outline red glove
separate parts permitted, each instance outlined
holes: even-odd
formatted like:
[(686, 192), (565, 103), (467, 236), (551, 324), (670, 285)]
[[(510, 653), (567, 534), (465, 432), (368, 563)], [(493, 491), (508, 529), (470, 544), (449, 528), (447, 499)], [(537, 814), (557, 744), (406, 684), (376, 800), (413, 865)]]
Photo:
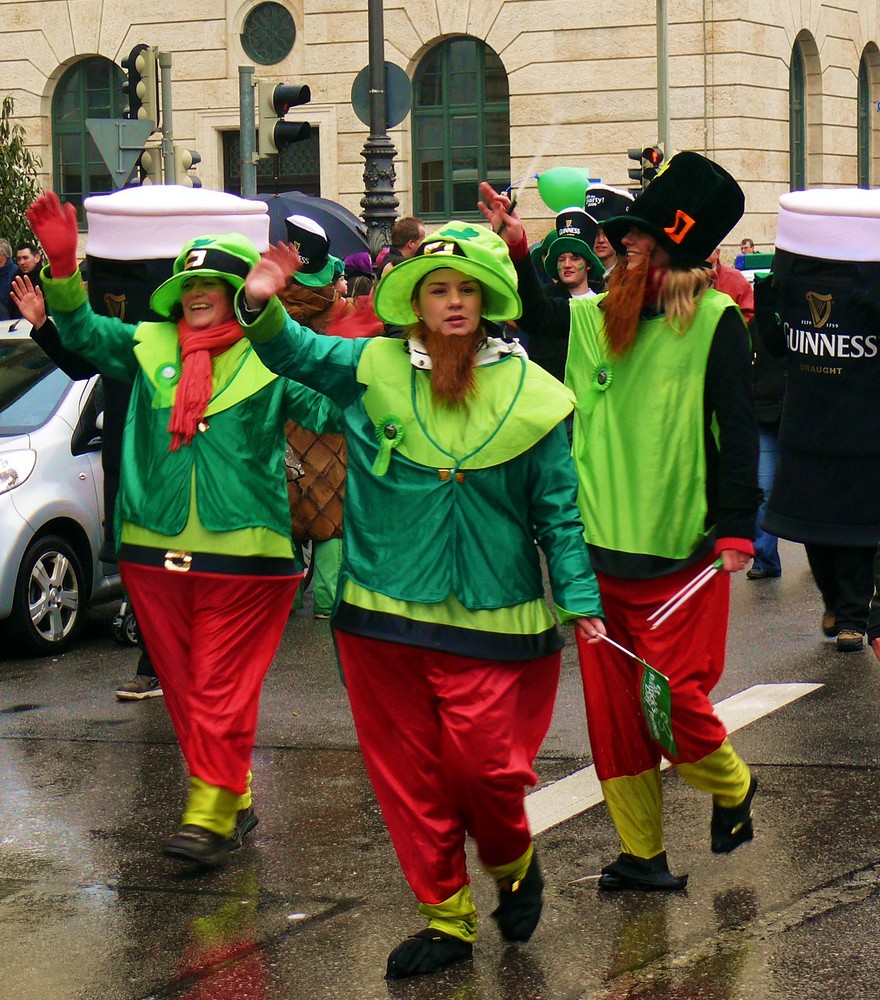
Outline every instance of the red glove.
[(67, 278), (77, 271), (78, 222), (75, 207), (69, 203), (62, 205), (55, 192), (47, 192), (36, 199), (26, 213), (30, 227), (42, 246), (50, 262), (52, 277), (57, 278)]
[(353, 309), (349, 309), (349, 303), (343, 299), (338, 299), (333, 306), (327, 330), (327, 334), (351, 339), (373, 336), (382, 329), (383, 323), (376, 315), (373, 309), (373, 296), (372, 291), (368, 297), (359, 297), (355, 303)]

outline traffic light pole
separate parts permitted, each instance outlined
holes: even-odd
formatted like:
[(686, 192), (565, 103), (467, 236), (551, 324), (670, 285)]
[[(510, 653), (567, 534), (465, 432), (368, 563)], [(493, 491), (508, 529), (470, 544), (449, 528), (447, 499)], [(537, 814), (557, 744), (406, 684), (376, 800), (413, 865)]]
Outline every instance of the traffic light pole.
[(161, 129), (162, 137), (161, 144), (165, 183), (170, 183), (169, 179), (174, 177), (174, 155), (171, 84), (171, 76), (172, 56), (170, 52), (159, 51), (158, 58), (162, 106), (162, 114)]
[(370, 133), (361, 154), (365, 158), (364, 179), (365, 194), (361, 202), (362, 214), (367, 227), (370, 249), (374, 258), (382, 247), (390, 244), (391, 230), (397, 215), (398, 201), (394, 193), (396, 174), (394, 166), (395, 148), (387, 133), (387, 116), (384, 49), (384, 17), (383, 0), (368, 0), (369, 78), (370, 102)]
[(668, 19), (667, 0), (656, 0), (657, 60), (657, 98), (658, 138), (668, 158), (671, 149), (670, 142), (669, 80), (668, 37)]
[(240, 154), (241, 194), (243, 198), (255, 198), (257, 191), (256, 153), (255, 134), (255, 105), (253, 75), (254, 66), (239, 66), (240, 115)]

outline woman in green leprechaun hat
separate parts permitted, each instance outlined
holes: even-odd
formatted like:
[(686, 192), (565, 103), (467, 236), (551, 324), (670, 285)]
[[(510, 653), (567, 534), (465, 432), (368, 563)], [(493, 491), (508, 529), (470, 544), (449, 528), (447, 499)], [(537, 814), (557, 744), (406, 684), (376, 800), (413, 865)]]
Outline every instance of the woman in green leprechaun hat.
[[(516, 277), (503, 240), (483, 226), (451, 221), (425, 240), (414, 255), (384, 275), (375, 291), (375, 311), (384, 322), (406, 327), (406, 339), (319, 337), (289, 318), (276, 336), (264, 337), (271, 300), (251, 334), (266, 367), (325, 392), (342, 407), (348, 458), (343, 561), (332, 625), (365, 763), (399, 859), (427, 926), (392, 949), (385, 974), (391, 979), (432, 972), (471, 956), (478, 923), (465, 856), (465, 835), (475, 838), (480, 862), (497, 883), (498, 903), (492, 915), (505, 942), (526, 942), (541, 918), (543, 881), (524, 809), (524, 786), (536, 782), (532, 762), (549, 727), (560, 668), (561, 639), (546, 604), (538, 546), (544, 550), (559, 618), (576, 622), (588, 641), (603, 631), (602, 612), (575, 502), (576, 484), (562, 422), (573, 406), (570, 391), (528, 359), (518, 343), (494, 336), (485, 323), (516, 319), (521, 309)], [(280, 247), (266, 258), (261, 301), (277, 290), (299, 262)]]
[(106, 376), (133, 384), (124, 437), (115, 523), (120, 570), (158, 674), (189, 773), (189, 796), (179, 831), (166, 842), (165, 854), (190, 865), (216, 869), (257, 823), (250, 792), (250, 770), (262, 681), (278, 646), (301, 574), (293, 561), (285, 470), (285, 422), (291, 418), (317, 431), (338, 429), (338, 411), (325, 396), (268, 372), (249, 345), (234, 311), (234, 296), (243, 290), (261, 257), (252, 242), (238, 233), (190, 239), (174, 262), (173, 273), (152, 295), (150, 308), (166, 320), (133, 325), (91, 311), (76, 263), (77, 225), (75, 210), (50, 193), (40, 196), (27, 212), (33, 231), (39, 235), (52, 267), (43, 271), (43, 290), (64, 345), (90, 360)]

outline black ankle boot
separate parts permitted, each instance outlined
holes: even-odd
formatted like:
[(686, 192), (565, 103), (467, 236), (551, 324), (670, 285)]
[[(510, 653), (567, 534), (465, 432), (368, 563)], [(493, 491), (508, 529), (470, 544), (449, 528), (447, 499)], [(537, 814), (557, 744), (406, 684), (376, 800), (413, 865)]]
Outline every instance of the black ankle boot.
[(473, 945), (445, 932), (428, 928), (408, 937), (388, 955), (386, 974), (387, 979), (405, 978), (414, 975), (435, 973), (451, 965), (472, 958)]
[(523, 878), (513, 884), (508, 878), (498, 882), (499, 906), (493, 911), (492, 915), (504, 940), (513, 943), (525, 943), (530, 939), (540, 919), (542, 908), (542, 896), (544, 881), (541, 875), (536, 850), (532, 854), (529, 866)]
[(634, 890), (639, 891), (675, 891), (684, 889), (687, 885), (689, 875), (675, 876), (669, 872), (666, 851), (646, 860), (627, 853), (621, 853), (616, 861), (603, 868), (598, 883), (599, 890), (610, 891)]
[(711, 837), (711, 851), (716, 854), (724, 854), (732, 852), (738, 846), (753, 839), (753, 828), (751, 810), (751, 803), (757, 789), (757, 779), (752, 776), (748, 792), (743, 802), (733, 808), (727, 808), (714, 804), (710, 829)]
[(175, 860), (193, 864), (206, 869), (220, 868), (229, 859), (229, 851), (227, 839), (203, 827), (188, 824), (181, 827), (179, 831), (165, 842), (164, 854)]

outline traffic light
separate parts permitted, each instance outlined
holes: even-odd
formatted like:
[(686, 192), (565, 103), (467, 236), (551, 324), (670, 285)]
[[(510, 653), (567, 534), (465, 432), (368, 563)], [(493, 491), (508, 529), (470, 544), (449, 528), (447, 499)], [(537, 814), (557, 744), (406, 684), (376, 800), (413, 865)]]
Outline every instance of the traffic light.
[(155, 131), (159, 125), (159, 90), (158, 59), (156, 50), (148, 46), (137, 46), (140, 50), (135, 57), (134, 64), (139, 77), (136, 86), (136, 92), (139, 103), (136, 114), (131, 116), (143, 120), (152, 122)]
[(138, 169), (141, 185), (162, 185), (162, 159), (160, 147), (155, 146), (144, 150), (138, 161)]
[(201, 157), (198, 152), (175, 145), (173, 149), (174, 171), (173, 184), (196, 188), (202, 187), (202, 183), (199, 178), (188, 173), (191, 168), (201, 162)]
[(307, 140), (312, 132), (308, 121), (285, 121), (284, 117), (292, 107), (307, 104), (311, 98), (310, 88), (306, 85), (296, 85), (276, 84), (266, 81), (258, 81), (257, 121), (258, 125), (258, 158), (264, 158), (271, 154), (276, 153), (296, 142)]
[(137, 64), (137, 58), (145, 50), (150, 48), (145, 44), (138, 44), (131, 51), (128, 56), (121, 61), (122, 67), (126, 70), (127, 80), (122, 89), (126, 98), (126, 106), (123, 112), (123, 118), (138, 119), (141, 106), (141, 100), (138, 94), (138, 85), (142, 79)]
[(643, 188), (643, 160), (642, 158), (643, 150), (639, 148), (628, 148), (628, 158), (637, 162), (639, 166), (628, 168), (628, 177), (632, 183), (629, 186), (631, 191), (641, 191)]
[(641, 156), (643, 168), (642, 175), (642, 187), (645, 188), (657, 175), (664, 158), (663, 150), (656, 145), (642, 150)]

